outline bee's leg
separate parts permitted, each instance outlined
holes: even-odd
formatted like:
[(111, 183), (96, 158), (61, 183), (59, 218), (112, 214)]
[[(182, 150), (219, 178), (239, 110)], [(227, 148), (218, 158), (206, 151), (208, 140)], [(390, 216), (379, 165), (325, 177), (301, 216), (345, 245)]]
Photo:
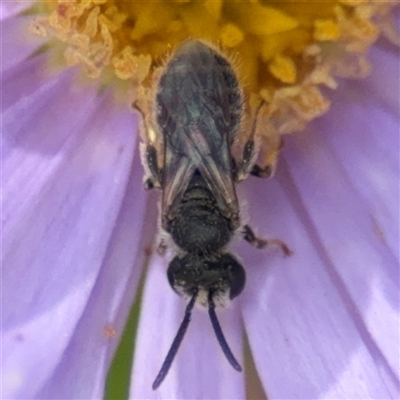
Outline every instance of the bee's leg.
[(155, 187), (161, 187), (160, 181), (161, 175), (161, 170), (158, 164), (158, 160), (157, 151), (155, 147), (150, 143), (148, 141), (149, 136), (144, 113), (137, 103), (138, 102), (133, 102), (132, 107), (140, 114), (143, 127), (144, 133), (141, 137), (140, 152), (142, 164), (145, 170), (145, 175), (144, 186), (146, 190), (151, 189)]
[(261, 178), (268, 178), (270, 177), (272, 173), (272, 169), (271, 166), (267, 165), (264, 167), (260, 167), (259, 165), (255, 164), (250, 172), (251, 175)]
[(271, 246), (279, 246), (284, 254), (285, 256), (289, 256), (293, 254), (293, 253), (290, 249), (282, 240), (278, 239), (263, 239), (257, 237), (252, 229), (249, 225), (245, 225), (242, 232), (243, 234), (243, 238), (256, 248), (262, 249)]
[(164, 256), (166, 252), (168, 247), (165, 241), (166, 240), (161, 239), (161, 240), (158, 245), (157, 249), (157, 253), (161, 256)]
[(257, 121), (259, 113), (261, 109), (265, 104), (265, 100), (262, 100), (256, 110), (249, 138), (245, 144), (243, 150), (242, 156), (242, 160), (236, 165), (236, 180), (240, 181), (246, 178), (250, 174), (258, 177), (267, 178), (271, 176), (272, 170), (270, 166), (261, 167), (258, 165), (254, 164), (254, 159), (256, 156), (255, 142), (254, 138), (255, 134)]
[(146, 190), (152, 189), (152, 188), (161, 186), (160, 184), (161, 170), (158, 165), (158, 161), (157, 152), (156, 148), (153, 145), (149, 144), (145, 146), (144, 155), (142, 155), (142, 159), (147, 167), (148, 171), (146, 171), (149, 176), (144, 182), (144, 186)]
[(239, 180), (239, 168), (237, 160), (233, 157), (231, 157), (231, 161), (232, 171), (233, 180), (237, 182), (241, 180), (240, 178)]
[[(265, 165), (264, 167), (258, 166), (260, 165), (254, 164), (250, 172), (251, 175), (262, 178), (269, 178), (272, 174), (273, 170), (271, 166), (269, 165)], [(282, 149), (284, 145), (284, 141), (281, 137), (279, 145), (278, 150)]]
[(246, 178), (249, 174), (261, 178), (268, 178), (272, 175), (272, 170), (271, 166), (267, 165), (262, 167), (257, 164), (251, 165), (253, 164), (254, 150), (254, 140), (250, 139), (246, 143), (244, 147), (242, 160), (239, 167), (235, 161), (234, 168), (235, 173), (236, 171), (236, 180), (240, 181)]

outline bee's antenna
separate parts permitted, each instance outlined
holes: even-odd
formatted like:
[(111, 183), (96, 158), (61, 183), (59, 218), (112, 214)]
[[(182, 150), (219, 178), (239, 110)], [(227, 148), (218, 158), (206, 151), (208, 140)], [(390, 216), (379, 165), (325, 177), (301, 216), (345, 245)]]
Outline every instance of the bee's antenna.
[(168, 353), (162, 366), (152, 386), (152, 389), (155, 390), (160, 386), (167, 374), (170, 368), (180, 346), (189, 325), (191, 318), (191, 312), (194, 306), (198, 291), (196, 291), (193, 295), (191, 299), (186, 308), (185, 315), (183, 320), (176, 335)]
[(212, 297), (213, 293), (210, 289), (208, 296), (208, 300), (209, 306), (208, 310), (212, 325), (218, 341), (224, 354), (231, 365), (234, 369), (240, 372), (243, 370), (235, 358), (225, 338), (218, 320), (215, 310), (215, 304)]

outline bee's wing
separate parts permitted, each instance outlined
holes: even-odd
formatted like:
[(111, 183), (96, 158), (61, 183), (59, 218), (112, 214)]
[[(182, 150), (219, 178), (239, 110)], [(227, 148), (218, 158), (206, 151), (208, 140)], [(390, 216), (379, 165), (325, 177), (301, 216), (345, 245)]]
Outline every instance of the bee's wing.
[(232, 177), (232, 163), (230, 149), (239, 126), (242, 110), (242, 95), (237, 78), (229, 62), (214, 49), (197, 40), (189, 40), (182, 45), (173, 56), (160, 80), (156, 101), (157, 105), (157, 121), (164, 139), (164, 157), (162, 214), (164, 218), (170, 219), (174, 217), (185, 190), (195, 170), (200, 172), (215, 196), (221, 212), (232, 221), (234, 226), (238, 226), (238, 204)]
[(230, 147), (231, 140), (225, 130), (217, 126), (212, 116), (203, 115), (202, 119), (187, 126), (176, 126), (176, 129), (165, 136), (165, 162), (163, 174), (163, 189), (162, 214), (168, 219), (173, 219), (186, 188), (195, 170), (199, 171), (215, 196), (218, 205), (223, 215), (232, 220), (235, 227), (238, 223), (239, 207), (233, 180)]

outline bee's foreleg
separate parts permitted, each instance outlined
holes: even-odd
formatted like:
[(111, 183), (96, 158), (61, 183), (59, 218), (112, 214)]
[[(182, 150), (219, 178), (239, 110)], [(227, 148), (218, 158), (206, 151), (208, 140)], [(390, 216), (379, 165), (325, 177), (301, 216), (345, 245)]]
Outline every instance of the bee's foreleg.
[(157, 247), (157, 252), (160, 256), (164, 256), (165, 255), (168, 248), (167, 243), (162, 239), (159, 243)]
[(293, 253), (290, 249), (286, 244), (286, 243), (279, 239), (265, 239), (257, 237), (252, 228), (248, 225), (244, 225), (242, 233), (243, 233), (243, 238), (256, 248), (262, 249), (271, 246), (279, 246), (284, 254), (285, 256), (289, 256), (293, 254)]
[(236, 180), (239, 181), (244, 180), (249, 174), (258, 177), (263, 178), (267, 178), (271, 176), (272, 172), (271, 166), (267, 165), (262, 167), (254, 163), (254, 158), (256, 157), (255, 144), (253, 139), (249, 139), (245, 144), (243, 149), (242, 160), (235, 165), (236, 171)]
[(256, 164), (255, 163), (258, 151), (258, 147), (255, 142), (255, 135), (257, 122), (259, 114), (262, 108), (265, 104), (265, 100), (262, 100), (256, 109), (254, 118), (249, 138), (243, 147), (242, 158), (236, 165), (236, 180), (240, 181), (246, 178), (249, 174), (258, 177), (263, 178), (267, 178), (271, 176), (272, 172), (271, 166), (267, 165), (263, 167)]
[(261, 178), (269, 178), (272, 174), (272, 167), (268, 165), (261, 167), (259, 165), (255, 164), (252, 168), (250, 172), (251, 175)]
[(158, 164), (158, 159), (157, 150), (155, 146), (151, 143), (149, 137), (150, 137), (144, 113), (139, 106), (137, 102), (136, 102), (131, 105), (141, 116), (141, 121), (142, 125), (141, 130), (142, 131), (141, 135), (140, 152), (142, 164), (144, 168), (145, 172), (144, 179), (144, 186), (146, 190), (151, 189), (155, 187), (161, 187), (161, 170)]
[(145, 179), (144, 185), (147, 190), (151, 189), (155, 187), (161, 187), (160, 181), (161, 177), (161, 170), (158, 164), (157, 150), (152, 144), (145, 145), (144, 156), (141, 158), (145, 158), (146, 166), (147, 177)]

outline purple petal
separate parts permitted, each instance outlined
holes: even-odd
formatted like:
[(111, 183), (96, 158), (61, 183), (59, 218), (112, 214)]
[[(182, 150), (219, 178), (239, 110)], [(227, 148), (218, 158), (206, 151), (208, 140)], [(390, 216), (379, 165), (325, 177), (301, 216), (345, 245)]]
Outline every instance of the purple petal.
[(21, 100), (4, 115), (3, 164), (3, 346), (3, 395), (9, 398), (32, 398), (52, 373), (68, 344), (90, 296), (100, 270), (123, 197), (135, 147), (135, 121), (132, 114), (119, 110), (105, 94), (99, 100), (94, 88), (77, 86), (73, 82), (74, 72), (68, 71), (61, 76), (59, 82), (53, 83), (42, 92), (36, 91), (24, 104), (34, 103), (37, 107), (25, 108)]
[[(151, 387), (176, 334), (184, 315), (186, 302), (174, 293), (168, 283), (166, 275), (167, 261), (155, 256), (151, 265), (146, 281), (135, 353), (134, 369), (132, 375), (131, 398), (157, 398), (174, 399), (207, 398), (211, 399), (222, 398), (233, 398), (237, 399), (245, 397), (244, 380), (243, 375), (233, 370), (224, 356), (216, 340), (207, 312), (195, 308), (192, 315), (192, 320), (180, 349), (172, 366), (167, 376), (159, 389), (153, 391)], [(227, 340), (233, 352), (241, 364), (241, 331), (237, 305), (224, 311), (217, 310), (220, 322)]]
[(4, 20), (17, 14), (25, 10), (30, 7), (33, 3), (34, 2), (29, 0), (17, 1), (9, 1), (3, 0), (0, 4), (0, 20)]
[[(384, 107), (388, 111), (398, 115), (400, 109), (399, 104), (400, 97), (399, 90), (399, 77), (400, 73), (399, 66), (400, 62), (399, 49), (392, 51), (384, 47), (388, 47), (390, 46), (385, 42), (385, 46), (376, 46), (371, 49), (370, 56), (372, 63), (375, 67), (371, 76), (363, 82), (362, 87), (365, 88), (366, 99), (373, 99), (378, 103), (380, 107)], [(400, 16), (399, 14), (398, 22), (398, 26), (400, 26)], [(400, 10), (400, 6), (396, 8)]]
[[(74, 71), (70, 70), (59, 77), (46, 83), (30, 96), (21, 99), (3, 114), (3, 140), (2, 145), (3, 167), (3, 195), (5, 199), (3, 206), (3, 217), (6, 222), (12, 218), (12, 224), (4, 226), (4, 230), (14, 226), (16, 217), (22, 217), (23, 209), (29, 212), (34, 197), (41, 195), (50, 178), (57, 179), (56, 173), (68, 154), (73, 152), (72, 143), (73, 134), (83, 141), (84, 135), (77, 130), (87, 123), (93, 112), (97, 100), (95, 88), (78, 88), (74, 82), (75, 76)], [(9, 238), (14, 237), (5, 230), (3, 234)], [(14, 198), (21, 200), (17, 202), (6, 200)], [(63, 94), (54, 98), (55, 93)], [(16, 214), (16, 207), (20, 208)]]
[[(328, 258), (312, 223), (306, 219), (302, 221), (301, 199), (291, 193), (289, 199), (278, 182), (265, 183), (249, 182), (251, 186), (250, 204), (256, 204), (257, 199), (264, 198), (264, 220), (256, 210), (253, 219), (264, 236), (282, 238), (294, 251), (294, 256), (285, 259), (279, 251), (273, 251), (267, 256), (253, 253), (245, 258), (248, 272), (248, 282), (243, 297), (243, 317), (256, 365), (267, 395), (272, 398), (387, 398), (389, 393), (372, 356), (365, 345), (363, 335), (345, 303), (348, 299), (332, 280), (332, 261)], [(295, 201), (299, 203), (300, 210), (292, 206)], [(279, 172), (278, 179), (286, 181)]]
[[(104, 394), (105, 380), (113, 355), (124, 326), (139, 281), (145, 253), (143, 248), (151, 243), (154, 236), (154, 226), (146, 226), (142, 231), (146, 205), (146, 195), (142, 187), (142, 170), (138, 155), (132, 169), (132, 173), (123, 202), (102, 267), (84, 312), (76, 328), (73, 336), (55, 373), (51, 376), (43, 390), (37, 395), (37, 399), (50, 398), (48, 399), (102, 398)], [(107, 329), (116, 330), (116, 336), (107, 337)]]
[[(398, 228), (399, 214), (399, 194), (397, 190), (399, 178), (399, 108), (397, 104), (395, 112), (383, 104), (373, 101), (373, 94), (363, 89), (363, 85), (357, 85), (353, 82), (347, 85), (347, 93), (352, 92), (353, 99), (346, 98), (344, 91), (334, 99), (334, 106), (331, 113), (315, 124), (315, 131), (325, 131), (315, 142), (315, 146), (324, 149), (329, 149), (325, 153), (320, 149), (313, 160), (307, 157), (308, 164), (325, 162), (324, 169), (332, 168), (333, 163), (338, 164), (339, 173), (336, 175), (342, 174), (341, 182), (348, 180), (347, 184), (353, 188), (351, 201), (356, 204), (355, 209), (364, 208), (365, 229), (374, 231), (374, 236), (370, 244), (383, 244), (392, 254), (394, 260), (399, 261), (399, 232)], [(386, 86), (394, 85), (399, 86), (400, 82), (397, 76), (386, 82)], [(357, 218), (357, 213), (347, 215), (354, 223)], [(312, 139), (305, 141), (306, 147), (311, 148)], [(357, 92), (358, 100), (354, 101)], [(301, 144), (296, 142), (297, 148)]]
[(0, 22), (0, 27), (2, 35), (2, 53), (0, 70), (5, 71), (21, 62), (29, 56), (41, 45), (45, 43), (48, 39), (34, 34), (30, 31), (30, 25), (33, 19), (25, 16), (21, 17), (10, 18)]
[[(262, 256), (253, 256), (252, 269), (248, 268), (248, 289), (244, 295), (243, 317), (258, 370), (268, 396), (275, 398), (397, 398), (399, 394), (399, 346), (398, 203), (398, 116), (375, 102), (372, 94), (366, 95), (361, 83), (350, 83), (335, 96), (332, 111), (312, 125), (314, 132), (288, 138), (284, 151), (284, 161), (280, 163), (277, 178), (270, 182), (249, 181), (249, 204), (256, 204), (262, 197), (265, 217), (261, 220), (262, 211), (251, 208), (254, 220), (262, 232), (283, 239), (296, 253), (289, 259), (268, 255), (268, 264)], [(266, 322), (260, 330), (260, 321)]]
[[(1, 111), (4, 112), (10, 107), (14, 105), (17, 101), (21, 101), (27, 110), (21, 109), (21, 116), (25, 115), (31, 107), (37, 106), (35, 102), (27, 104), (28, 96), (30, 96), (36, 91), (46, 90), (46, 88), (58, 83), (59, 75), (51, 77), (47, 71), (47, 54), (41, 54), (41, 55), (30, 58), (19, 64), (9, 69), (1, 74), (2, 100), (1, 106)], [(40, 98), (46, 99), (46, 96), (39, 95)]]

